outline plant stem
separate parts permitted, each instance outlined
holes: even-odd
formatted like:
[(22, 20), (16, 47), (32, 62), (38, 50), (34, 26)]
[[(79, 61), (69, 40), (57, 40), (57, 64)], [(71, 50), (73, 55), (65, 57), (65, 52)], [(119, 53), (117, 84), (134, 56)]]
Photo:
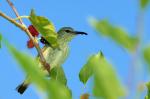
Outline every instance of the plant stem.
[(136, 75), (136, 73), (138, 69), (138, 65), (141, 66), (138, 64), (140, 53), (140, 52), (142, 45), (141, 46), (143, 34), (144, 28), (144, 23), (143, 25), (144, 19), (144, 12), (140, 10), (140, 11), (137, 18), (137, 27), (136, 31), (137, 29), (136, 34), (137, 38), (138, 36), (139, 41), (136, 47), (135, 46), (135, 51), (132, 55), (131, 66), (129, 68), (128, 80), (128, 84), (129, 90), (131, 90), (132, 93), (132, 86), (134, 85), (134, 81), (138, 80), (134, 77), (138, 75), (137, 73)]
[(41, 63), (42, 63), (44, 67), (48, 72), (49, 74), (50, 70), (49, 68), (51, 67), (46, 63), (46, 61), (43, 55), (41, 48), (40, 48), (38, 43), (35, 39), (31, 34), (27, 28), (23, 25), (17, 22), (13, 19), (6, 15), (2, 12), (0, 10), (0, 16), (7, 20), (18, 27), (19, 28), (24, 31), (33, 42), (34, 45), (39, 55)]
[[(8, 3), (14, 12), (17, 17), (19, 17), (19, 14), (16, 9), (12, 2), (9, 0), (7, 0)], [(20, 18), (19, 21), (22, 25), (23, 23), (23, 22)]]
[(19, 20), (23, 18), (29, 19), (31, 17), (29, 16), (20, 16), (14, 19), (15, 20)]

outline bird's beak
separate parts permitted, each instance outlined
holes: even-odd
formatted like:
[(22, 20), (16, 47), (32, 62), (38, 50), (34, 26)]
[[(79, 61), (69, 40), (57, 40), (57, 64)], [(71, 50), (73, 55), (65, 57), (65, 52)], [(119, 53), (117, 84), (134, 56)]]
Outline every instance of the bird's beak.
[(83, 32), (76, 31), (74, 32), (77, 36), (78, 34), (85, 35), (89, 35), (87, 33)]

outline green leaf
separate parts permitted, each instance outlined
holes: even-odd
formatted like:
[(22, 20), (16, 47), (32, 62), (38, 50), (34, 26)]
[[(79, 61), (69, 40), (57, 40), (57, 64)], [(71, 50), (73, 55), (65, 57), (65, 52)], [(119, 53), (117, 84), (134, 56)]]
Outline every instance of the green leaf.
[(17, 61), (20, 65), (21, 67), (27, 74), (30, 78), (30, 79), (38, 88), (43, 90), (44, 92), (48, 94), (48, 99), (71, 99), (71, 97), (70, 90), (65, 86), (55, 80), (51, 80), (47, 79), (46, 78), (43, 71), (38, 67), (38, 65), (39, 63), (29, 55), (26, 54), (19, 51), (12, 46), (7, 42), (4, 43), (7, 45), (7, 46), (9, 50), (13, 56)]
[(145, 9), (150, 1), (150, 0), (140, 0), (140, 4), (142, 9)]
[(150, 70), (150, 46), (149, 46), (145, 48), (143, 52), (145, 61), (148, 63), (149, 67)]
[(149, 82), (146, 84), (147, 88), (147, 96), (146, 94), (145, 99), (150, 99), (150, 82)]
[(94, 56), (92, 60), (92, 62), (95, 68), (94, 69), (94, 74), (95, 72), (94, 79), (94, 83), (93, 94), (96, 96), (100, 97), (104, 97), (106, 99), (117, 99), (122, 96), (125, 96), (125, 90), (123, 86), (121, 84), (117, 76), (116, 72), (113, 68), (113, 66), (109, 63), (107, 62), (105, 58), (100, 55), (102, 54), (98, 54)]
[(135, 37), (129, 36), (127, 32), (124, 30), (122, 28), (111, 25), (107, 20), (103, 20), (99, 21), (95, 19), (92, 19), (91, 22), (91, 24), (99, 33), (100, 34), (103, 36), (109, 37), (110, 38), (120, 45), (124, 47), (130, 51), (135, 51), (136, 45), (137, 47), (138, 39), (139, 38)]
[(42, 71), (38, 68), (38, 62), (29, 55), (26, 54), (21, 52), (16, 49), (11, 45), (7, 43), (7, 46), (9, 50), (13, 56), (17, 61), (20, 65), (23, 70), (29, 75), (30, 75), (31, 79), (31, 81), (35, 83), (37, 86), (38, 87), (41, 89), (46, 90), (47, 86), (46, 88), (46, 80), (44, 79), (44, 75)]
[(50, 73), (50, 77), (53, 79), (54, 79), (59, 82), (65, 85), (67, 84), (67, 80), (63, 69), (61, 66), (57, 66), (53, 68)]
[[(86, 73), (86, 71), (83, 70), (82, 77), (80, 77), (82, 80), (82, 82), (86, 83), (86, 82), (93, 73), (94, 77), (94, 85), (93, 92), (94, 96), (99, 97), (103, 97), (105, 99), (117, 99), (121, 96), (124, 96), (125, 94), (125, 90), (123, 86), (121, 84), (112, 65), (108, 63), (101, 52), (99, 53), (91, 56), (85, 66), (87, 66), (86, 68), (87, 72), (89, 72), (90, 71), (90, 73)], [(86, 74), (86, 76), (83, 75)], [(90, 69), (92, 70), (91, 72)], [(84, 66), (83, 68), (85, 68)]]
[(0, 33), (0, 49), (1, 47), (2, 35)]
[[(88, 60), (87, 62), (82, 68), (79, 73), (79, 77), (80, 81), (84, 84), (86, 84), (89, 79), (93, 74), (93, 68), (94, 68), (91, 62), (91, 61), (93, 57), (93, 54)], [(101, 54), (102, 54), (102, 53), (101, 52)]]
[(46, 18), (42, 16), (36, 16), (35, 12), (33, 11), (35, 10), (32, 10), (30, 16), (30, 18), (29, 18), (34, 27), (38, 30), (45, 39), (50, 43), (53, 48), (58, 48), (59, 46), (57, 40), (57, 33), (55, 32), (55, 28), (53, 24), (51, 23), (53, 22), (51, 22)]
[(88, 79), (92, 76), (93, 72), (92, 68), (90, 67), (89, 63), (88, 63), (84, 65), (81, 70), (79, 74), (79, 78), (82, 83), (85, 84), (87, 83)]

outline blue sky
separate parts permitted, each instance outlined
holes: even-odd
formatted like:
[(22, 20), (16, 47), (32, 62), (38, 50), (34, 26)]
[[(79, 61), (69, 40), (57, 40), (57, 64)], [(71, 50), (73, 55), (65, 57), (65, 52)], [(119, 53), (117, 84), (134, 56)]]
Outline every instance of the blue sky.
[[(127, 78), (129, 66), (131, 62), (131, 58), (129, 53), (125, 50), (117, 45), (112, 40), (104, 38), (98, 35), (90, 26), (88, 22), (88, 18), (92, 16), (99, 19), (103, 19), (105, 18), (109, 19), (111, 23), (118, 26), (122, 26), (124, 28), (133, 36), (136, 32), (136, 26), (138, 10), (139, 10), (138, 4), (138, 0), (12, 0), (17, 8), (20, 15), (28, 15), (33, 7), (38, 15), (45, 16), (51, 20), (54, 24), (57, 30), (64, 26), (70, 26), (77, 30), (86, 32), (90, 35), (86, 36), (79, 36), (74, 39), (70, 44), (70, 54), (63, 66), (68, 79), (68, 86), (72, 89), (73, 93), (74, 99), (78, 99), (81, 93), (89, 92), (89, 87), (85, 88), (83, 84), (79, 81), (78, 74), (81, 68), (86, 62), (86, 61), (90, 55), (96, 53), (101, 50), (104, 54), (107, 59), (111, 62), (119, 75), (120, 80), (126, 85)], [(27, 98), (34, 99), (40, 99), (39, 95), (34, 86), (30, 86), (30, 88), (26, 91), (24, 95), (20, 95), (15, 91), (15, 87), (22, 82), (25, 76), (23, 72), (19, 67), (19, 66), (12, 58), (10, 54), (4, 46), (3, 46), (0, 52), (0, 99), (29, 99)], [(28, 39), (24, 32), (23, 32), (5, 20), (0, 17), (0, 31), (3, 35), (6, 38), (18, 49), (22, 51), (30, 53), (34, 56), (37, 54), (35, 49), (30, 50), (26, 48), (26, 43)], [(146, 10), (145, 19), (144, 45), (148, 44), (150, 34), (148, 34), (149, 30), (150, 23), (149, 19), (150, 15), (150, 10), (149, 8)], [(11, 17), (15, 18), (15, 16), (11, 9), (8, 5), (6, 0), (0, 0), (0, 10), (4, 12)], [(140, 80), (146, 81), (144, 74), (142, 74)], [(28, 25), (31, 23), (25, 19), (24, 22)], [(88, 82), (87, 86), (91, 84)]]

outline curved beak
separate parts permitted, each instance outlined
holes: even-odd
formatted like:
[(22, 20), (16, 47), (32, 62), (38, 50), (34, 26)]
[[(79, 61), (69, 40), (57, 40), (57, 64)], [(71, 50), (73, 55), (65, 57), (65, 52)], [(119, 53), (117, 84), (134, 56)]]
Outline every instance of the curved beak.
[(77, 35), (79, 34), (84, 35), (89, 35), (87, 33), (78, 31), (73, 32)]

